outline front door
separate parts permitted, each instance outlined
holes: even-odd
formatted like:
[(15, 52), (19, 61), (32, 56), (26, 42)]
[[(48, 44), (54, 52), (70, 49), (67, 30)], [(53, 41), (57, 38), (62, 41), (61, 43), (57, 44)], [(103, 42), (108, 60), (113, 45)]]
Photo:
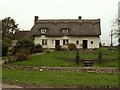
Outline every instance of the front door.
[(59, 46), (60, 44), (60, 40), (55, 40), (55, 46)]
[(87, 43), (88, 41), (87, 40), (83, 40), (83, 49), (87, 49), (88, 44)]

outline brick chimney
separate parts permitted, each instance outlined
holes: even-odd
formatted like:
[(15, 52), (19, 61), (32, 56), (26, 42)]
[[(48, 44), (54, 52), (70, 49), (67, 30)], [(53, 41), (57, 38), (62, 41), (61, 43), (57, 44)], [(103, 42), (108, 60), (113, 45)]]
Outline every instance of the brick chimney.
[(82, 17), (81, 16), (77, 16), (79, 17), (77, 18), (81, 20)]
[(35, 16), (34, 19), (34, 26), (36, 24), (39, 17), (37, 16)]

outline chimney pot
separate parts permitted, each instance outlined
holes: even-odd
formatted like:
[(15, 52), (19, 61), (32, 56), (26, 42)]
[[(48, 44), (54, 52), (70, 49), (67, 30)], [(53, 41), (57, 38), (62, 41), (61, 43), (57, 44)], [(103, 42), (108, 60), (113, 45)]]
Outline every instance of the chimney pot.
[(78, 15), (78, 19), (81, 19), (83, 17), (79, 16)]
[(34, 26), (36, 24), (39, 17), (37, 16), (35, 16), (34, 21)]

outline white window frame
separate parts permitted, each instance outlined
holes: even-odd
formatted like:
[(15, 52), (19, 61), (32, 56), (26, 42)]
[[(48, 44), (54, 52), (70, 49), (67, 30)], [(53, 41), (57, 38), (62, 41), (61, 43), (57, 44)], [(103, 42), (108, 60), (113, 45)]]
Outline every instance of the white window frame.
[(47, 45), (47, 41), (49, 40), (46, 39), (42, 39), (42, 45), (45, 46)]
[(64, 29), (61, 31), (65, 34), (68, 34), (69, 30), (68, 29)]
[(47, 30), (46, 28), (42, 28), (40, 29), (42, 34), (45, 34)]
[(65, 45), (69, 43), (69, 39), (63, 39), (63, 45)]

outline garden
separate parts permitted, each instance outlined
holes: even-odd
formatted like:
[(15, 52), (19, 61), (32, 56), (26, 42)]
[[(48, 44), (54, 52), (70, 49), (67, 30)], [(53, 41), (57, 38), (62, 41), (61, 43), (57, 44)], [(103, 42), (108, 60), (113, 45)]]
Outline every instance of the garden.
[[(27, 49), (24, 50), (24, 48), (20, 49), (18, 49), (20, 44), (20, 42), (17, 47), (16, 52), (11, 56), (9, 55), (7, 60), (4, 62), (2, 72), (2, 78), (3, 82), (6, 82), (12, 84), (18, 85), (26, 88), (27, 87), (40, 87), (38, 88), (45, 87), (69, 87), (80, 88), (82, 87), (99, 88), (103, 87), (108, 88), (118, 88), (118, 73), (119, 75), (118, 68), (118, 61), (119, 63), (118, 56), (118, 52), (116, 47), (102, 47), (98, 49), (85, 49), (87, 50), (79, 49), (75, 49), (71, 50), (67, 49), (58, 49), (54, 50), (48, 49), (42, 49), (42, 50), (39, 48), (43, 48), (39, 45), (35, 46), (35, 49), (29, 47), (23, 44), (21, 45), (29, 48), (29, 50)], [(90, 66), (85, 66), (84, 61), (86, 59), (92, 59), (94, 63)], [(23, 40), (22, 40), (22, 42), (27, 42)], [(80, 57), (75, 57), (78, 55)], [(30, 50), (31, 52), (28, 51)], [(33, 52), (35, 53), (30, 53)]]
[[(98, 67), (118, 67), (118, 56), (117, 49), (113, 50), (106, 48), (101, 48), (99, 49), (83, 50), (79, 50), (79, 57), (80, 57), (79, 61), (79, 65), (77, 65), (75, 59), (76, 61), (76, 55), (77, 51), (75, 50), (70, 51), (68, 50), (55, 51), (51, 51), (47, 52), (49, 51), (47, 50), (41, 53), (35, 54), (30, 55), (27, 59), (28, 60), (24, 60), (19, 62), (12, 63), (9, 63), (9, 65), (16, 65), (31, 66), (51, 66), (58, 67), (56, 66), (60, 67), (58, 66), (65, 67), (84, 67), (84, 65), (82, 61), (84, 61), (82, 60), (86, 58), (91, 59), (95, 60), (94, 61), (94, 62), (93, 66)], [(102, 60), (100, 65), (98, 58), (99, 52), (99, 51), (100, 49), (102, 53)]]

